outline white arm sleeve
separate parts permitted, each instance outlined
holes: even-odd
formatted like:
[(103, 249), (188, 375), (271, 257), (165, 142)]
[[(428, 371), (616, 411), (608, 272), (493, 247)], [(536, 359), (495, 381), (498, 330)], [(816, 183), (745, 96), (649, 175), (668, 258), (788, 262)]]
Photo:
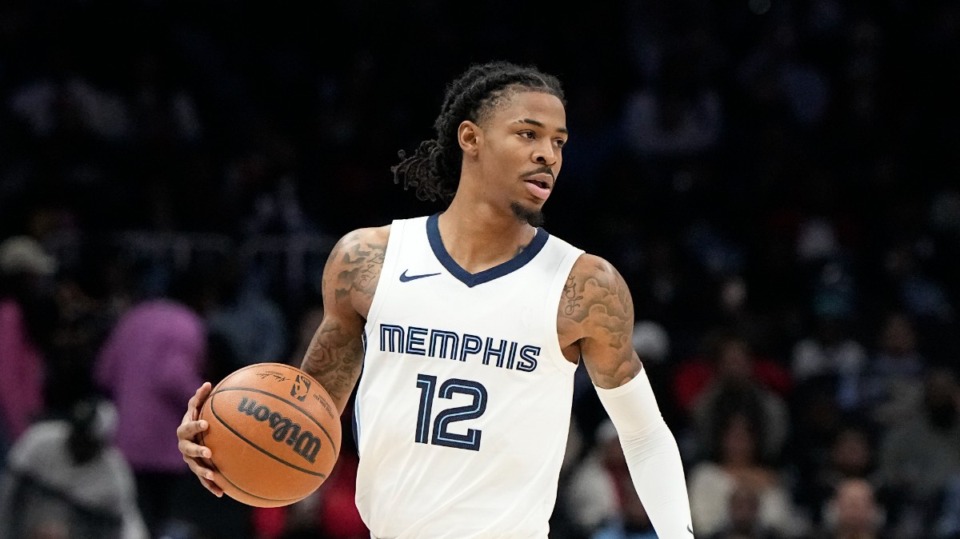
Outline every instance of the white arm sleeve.
[(610, 390), (594, 386), (601, 402), (617, 431), (634, 486), (657, 534), (660, 539), (693, 539), (691, 516), (685, 475), (678, 446), (672, 432), (664, 421), (645, 371), (641, 370), (637, 376), (622, 386)]

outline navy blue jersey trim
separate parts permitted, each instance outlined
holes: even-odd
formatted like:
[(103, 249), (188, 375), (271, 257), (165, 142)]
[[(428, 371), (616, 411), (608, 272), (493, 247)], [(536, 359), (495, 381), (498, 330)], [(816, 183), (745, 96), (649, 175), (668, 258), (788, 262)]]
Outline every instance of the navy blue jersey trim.
[(355, 395), (354, 398), (354, 404), (352, 412), (352, 429), (351, 427), (354, 445), (357, 451), (359, 451), (360, 443), (360, 430), (359, 407), (359, 397)]
[(543, 248), (549, 237), (549, 233), (542, 228), (538, 228), (534, 239), (516, 256), (510, 260), (489, 269), (473, 274), (469, 273), (456, 263), (444, 246), (440, 234), (438, 224), (439, 212), (428, 217), (426, 225), (429, 243), (435, 255), (441, 264), (455, 277), (470, 288), (506, 275), (519, 269), (532, 260)]

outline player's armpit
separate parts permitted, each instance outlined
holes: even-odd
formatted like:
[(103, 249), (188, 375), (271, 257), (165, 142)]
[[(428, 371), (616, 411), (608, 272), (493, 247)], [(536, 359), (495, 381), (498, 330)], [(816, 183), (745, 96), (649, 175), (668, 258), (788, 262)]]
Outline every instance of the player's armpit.
[(360, 374), (363, 351), (362, 337), (364, 322), (370, 307), (382, 267), (390, 227), (360, 229), (347, 234), (336, 244), (329, 256), (323, 273), (322, 286), (324, 316), (302, 360), (301, 368), (316, 378), (333, 398), (342, 414)]
[(632, 334), (634, 323), (633, 301), (625, 281), (613, 265), (601, 258), (594, 255), (584, 254), (576, 263), (566, 284), (559, 314), (559, 327), (577, 327), (582, 360), (594, 384), (602, 388), (619, 387), (637, 375), (642, 365), (632, 345)]

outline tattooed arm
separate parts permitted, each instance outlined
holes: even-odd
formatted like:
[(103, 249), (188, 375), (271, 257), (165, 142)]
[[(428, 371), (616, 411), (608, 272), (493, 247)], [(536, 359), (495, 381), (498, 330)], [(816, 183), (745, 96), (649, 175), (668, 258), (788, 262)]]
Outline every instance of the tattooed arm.
[(363, 354), (361, 335), (380, 275), (389, 231), (389, 227), (362, 229), (349, 233), (340, 240), (330, 254), (323, 273), (322, 286), (324, 316), (304, 356), (301, 368), (316, 378), (329, 393), (342, 414), (360, 374)]
[(693, 533), (683, 464), (675, 438), (663, 419), (647, 376), (632, 343), (634, 316), (632, 299), (625, 281), (611, 264), (597, 256), (583, 255), (574, 266), (564, 288), (558, 314), (558, 333), (566, 352), (578, 351), (605, 410), (616, 428), (634, 487), (659, 537), (665, 539), (693, 539)]
[[(615, 268), (607, 260), (585, 253), (575, 264), (565, 285), (558, 315), (558, 328), (562, 344), (570, 344), (565, 349), (577, 351), (595, 385), (602, 388), (620, 387), (641, 372), (642, 364), (632, 345), (632, 334), (634, 322), (633, 303), (625, 281)], [(571, 360), (578, 359), (567, 354)]]
[[(381, 271), (389, 227), (358, 229), (346, 235), (337, 243), (329, 256), (322, 278), (324, 317), (303, 359), (302, 368), (318, 379), (334, 400), (342, 413), (359, 376), (361, 368), (363, 327)], [(223, 490), (217, 485), (214, 472), (204, 460), (213, 456), (208, 448), (197, 443), (196, 436), (208, 428), (207, 421), (198, 419), (200, 409), (213, 388), (211, 382), (205, 382), (188, 401), (187, 410), (177, 431), (179, 449), (190, 470), (198, 477), (202, 485), (217, 496), (222, 496)]]

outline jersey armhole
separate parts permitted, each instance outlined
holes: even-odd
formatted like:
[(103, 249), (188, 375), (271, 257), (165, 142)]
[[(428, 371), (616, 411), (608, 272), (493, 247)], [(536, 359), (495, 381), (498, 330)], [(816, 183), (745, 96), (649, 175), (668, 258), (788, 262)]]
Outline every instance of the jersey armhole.
[(565, 285), (576, 262), (585, 252), (578, 249), (568, 249), (559, 260), (552, 284), (549, 289), (546, 305), (548, 306), (544, 319), (544, 325), (548, 335), (553, 334), (554, 338), (550, 340), (551, 353), (546, 356), (551, 357), (556, 357), (557, 361), (553, 362), (556, 368), (562, 371), (573, 371), (578, 367), (579, 361), (575, 363), (568, 361), (564, 355), (559, 340), (558, 315), (560, 303)]
[(393, 281), (389, 278), (395, 274), (396, 261), (398, 257), (396, 253), (402, 243), (405, 221), (397, 219), (392, 221), (389, 231), (380, 276), (371, 301), (371, 306), (364, 324), (365, 328), (366, 339), (369, 340), (369, 333), (371, 326), (370, 321), (378, 319), (382, 306), (382, 298), (386, 296), (389, 288), (393, 286)]

